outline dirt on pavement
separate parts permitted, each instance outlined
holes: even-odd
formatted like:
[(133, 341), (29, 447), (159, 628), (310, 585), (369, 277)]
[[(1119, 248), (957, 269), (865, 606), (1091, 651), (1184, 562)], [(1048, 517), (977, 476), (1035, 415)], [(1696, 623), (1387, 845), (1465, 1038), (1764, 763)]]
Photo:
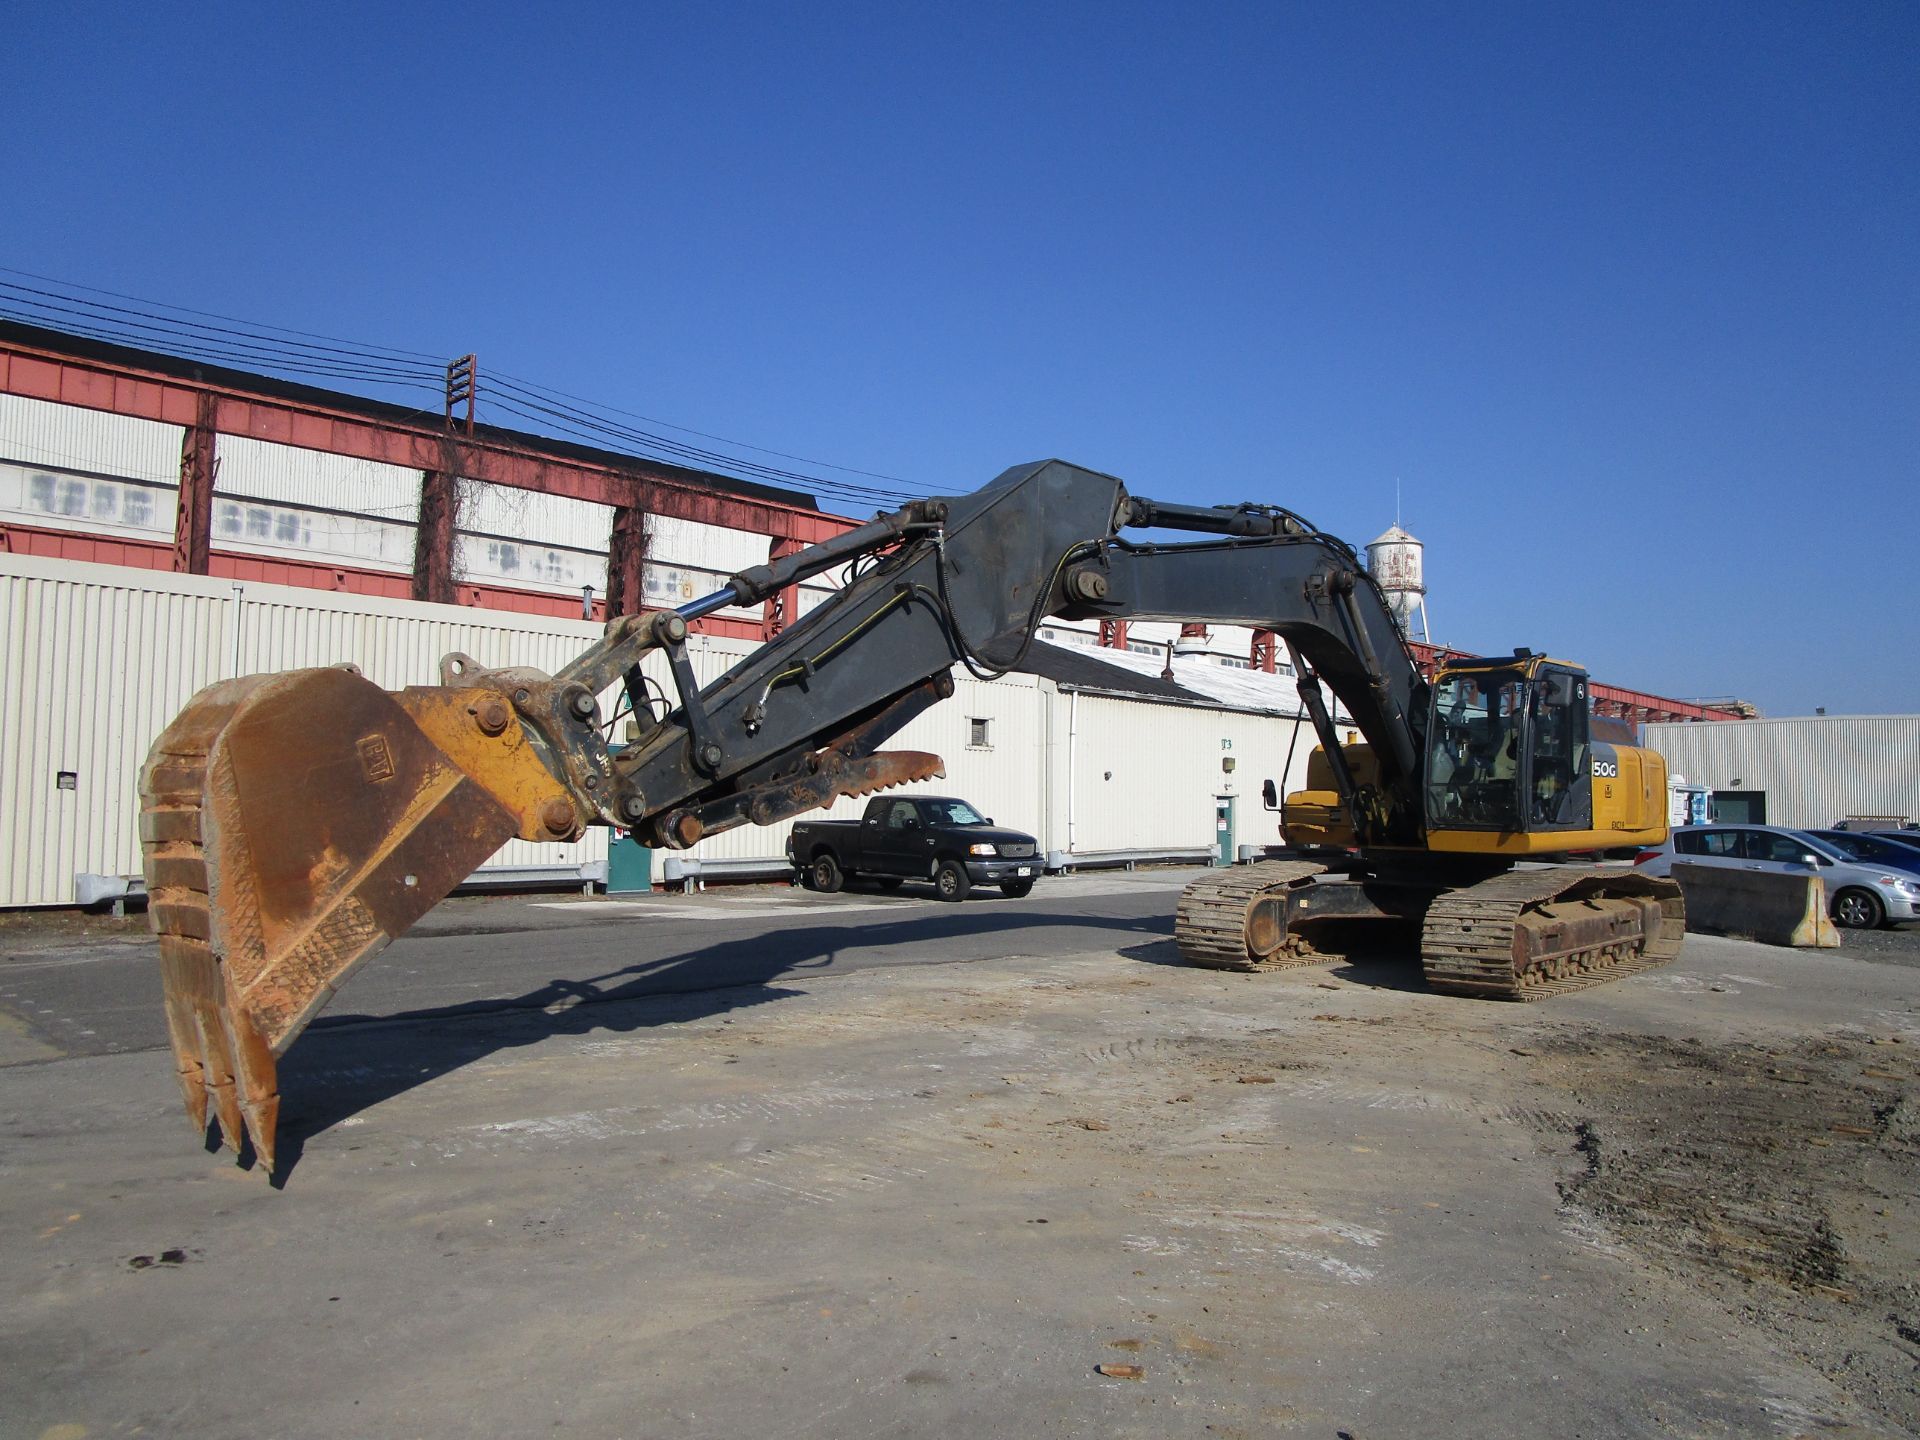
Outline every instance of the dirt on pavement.
[(1896, 1036), (1845, 1033), (1784, 1045), (1729, 1044), (1612, 1033), (1560, 1035), (1541, 1046), (1541, 1081), (1579, 1102), (1579, 1110), (1538, 1119), (1548, 1142), (1570, 1140), (1580, 1164), (1559, 1187), (1567, 1204), (1589, 1214), (1643, 1260), (1709, 1295), (1745, 1325), (1762, 1327), (1877, 1414), (1910, 1429), (1920, 1429), (1920, 1106), (1914, 1050)]

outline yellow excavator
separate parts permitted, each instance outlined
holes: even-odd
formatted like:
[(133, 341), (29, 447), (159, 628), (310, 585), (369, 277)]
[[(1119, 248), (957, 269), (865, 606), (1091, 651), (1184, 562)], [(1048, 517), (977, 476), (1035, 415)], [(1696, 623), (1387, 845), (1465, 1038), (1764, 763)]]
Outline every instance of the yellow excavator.
[[(1211, 871), (1186, 889), (1176, 907), (1176, 942), (1189, 963), (1250, 970), (1312, 962), (1325, 922), (1379, 919), (1414, 927), (1430, 989), (1527, 1000), (1661, 963), (1678, 953), (1685, 925), (1678, 887), (1619, 867), (1524, 862), (1658, 843), (1665, 838), (1665, 768), (1657, 754), (1595, 737), (1584, 671), (1533, 652), (1448, 664), (1429, 683), (1414, 665), (1384, 597), (1347, 545), (1279, 506), (1189, 507), (1130, 496), (1119, 480), (1056, 460), (1015, 467), (972, 495), (916, 501), (822, 544), (733, 576), (721, 590), (677, 610), (614, 617), (600, 640), (556, 675), (444, 658), (439, 684), (386, 693), (346, 666), (235, 679), (200, 692), (155, 742), (141, 775), (141, 840), (172, 1044), (189, 1119), (272, 1169), (279, 1098), (275, 1062), (352, 971), (412, 925), (507, 840), (572, 841), (591, 823), (623, 827), (651, 846), (679, 849), (738, 824), (771, 824), (847, 797), (943, 773), (939, 756), (878, 748), (913, 717), (952, 693), (955, 664), (985, 679), (1020, 667), (1045, 618), (1199, 620), (1270, 628), (1286, 643), (1317, 738), (1306, 789), (1284, 800), (1288, 841), (1313, 856)], [(844, 586), (710, 685), (697, 684), (686, 652), (689, 622), (845, 565)], [(602, 702), (631, 707), (635, 738), (611, 747)], [(662, 651), (676, 697), (641, 677), (640, 662)], [(1358, 736), (1343, 745), (1328, 690)]]

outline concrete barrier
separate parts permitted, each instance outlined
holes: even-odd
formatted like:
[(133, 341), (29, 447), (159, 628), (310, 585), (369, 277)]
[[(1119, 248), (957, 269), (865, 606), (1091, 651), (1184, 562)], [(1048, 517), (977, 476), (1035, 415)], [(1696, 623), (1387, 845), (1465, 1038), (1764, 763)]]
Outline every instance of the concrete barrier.
[(1688, 930), (1727, 935), (1775, 945), (1811, 948), (1838, 948), (1840, 935), (1829, 917), (1824, 886), (1816, 873), (1767, 872), (1675, 862), (1671, 872), (1685, 894)]

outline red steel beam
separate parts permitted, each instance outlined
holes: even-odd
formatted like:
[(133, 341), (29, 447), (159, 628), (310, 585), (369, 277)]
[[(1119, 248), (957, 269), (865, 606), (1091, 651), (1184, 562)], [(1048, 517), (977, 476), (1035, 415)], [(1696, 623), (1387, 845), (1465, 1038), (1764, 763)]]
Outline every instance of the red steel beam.
[[(416, 425), (380, 420), (321, 404), (260, 395), (209, 382), (189, 381), (123, 364), (72, 356), (0, 339), (0, 392), (191, 428), (203, 423), (203, 407), (211, 411), (211, 430), (423, 471), (440, 468), (444, 430), (436, 423)], [(549, 454), (480, 434), (461, 441), (470, 479), (617, 506), (630, 502), (634, 479), (646, 482), (650, 512), (814, 545), (844, 532), (859, 522), (775, 501), (716, 491), (638, 460), (617, 467)]]
[(645, 607), (644, 571), (649, 539), (643, 511), (631, 503), (615, 508), (608, 549), (606, 605), (613, 615), (636, 613)]
[(422, 470), (415, 538), (415, 552), (409, 597), (418, 601), (447, 604), (454, 603), (454, 557), (458, 499), (457, 476), (443, 468)]
[[(798, 618), (799, 587), (797, 583), (783, 588), (764, 600), (761, 627), (761, 637), (765, 642), (773, 639)], [(769, 563), (785, 558), (803, 548), (791, 540), (775, 539), (770, 546)]]
[(1253, 667), (1267, 674), (1276, 674), (1277, 660), (1277, 632), (1266, 629), (1257, 628), (1252, 631), (1249, 658)]
[(178, 572), (207, 575), (211, 551), (211, 518), (217, 466), (216, 432), (212, 426), (213, 408), (212, 397), (202, 393), (196, 407), (195, 423), (184, 430), (178, 489), (172, 568)]

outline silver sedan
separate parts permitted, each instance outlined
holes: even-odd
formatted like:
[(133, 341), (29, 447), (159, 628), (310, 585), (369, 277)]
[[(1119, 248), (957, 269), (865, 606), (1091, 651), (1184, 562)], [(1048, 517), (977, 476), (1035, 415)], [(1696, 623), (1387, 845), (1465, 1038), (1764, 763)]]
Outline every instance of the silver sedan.
[(1920, 876), (1890, 867), (1856, 861), (1831, 844), (1803, 831), (1764, 825), (1703, 825), (1676, 828), (1665, 845), (1642, 850), (1634, 864), (1649, 875), (1666, 876), (1674, 862), (1804, 874), (1809, 869), (1817, 870), (1824, 885), (1830, 913), (1836, 924), (1851, 928), (1868, 928), (1920, 919)]

